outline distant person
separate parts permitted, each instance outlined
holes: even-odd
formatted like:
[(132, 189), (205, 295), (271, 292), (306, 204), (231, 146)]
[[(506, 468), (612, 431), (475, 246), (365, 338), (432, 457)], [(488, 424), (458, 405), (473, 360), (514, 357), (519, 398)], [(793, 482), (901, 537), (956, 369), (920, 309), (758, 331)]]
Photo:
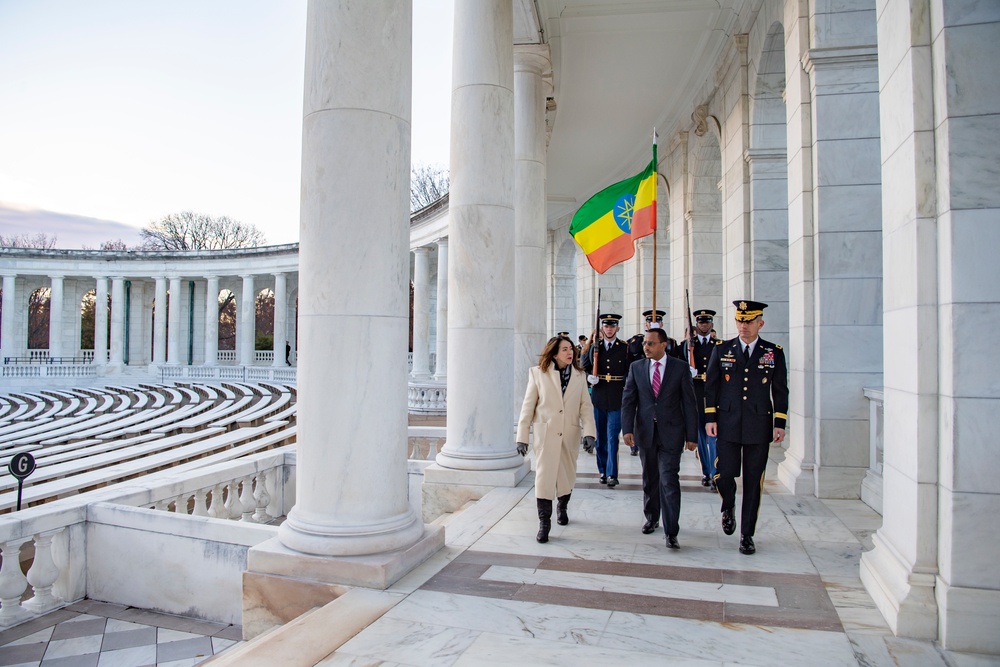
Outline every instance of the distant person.
[(286, 365), (291, 366), (290, 358), (291, 348), (290, 344), (286, 341), (285, 348), (285, 357)]
[(716, 479), (718, 492), (722, 498), (722, 529), (727, 536), (734, 533), (736, 525), (734, 511), (737, 486), (735, 479), (743, 473), (743, 496), (740, 526), (741, 534), (739, 551), (747, 556), (756, 553), (753, 538), (758, 517), (770, 442), (781, 443), (785, 438), (788, 403), (788, 378), (784, 352), (780, 346), (760, 338), (757, 334), (764, 325), (763, 314), (766, 304), (753, 301), (734, 301), (737, 337), (717, 344), (709, 362), (706, 383), (706, 433), (717, 438), (718, 463)]
[(568, 525), (568, 503), (576, 478), (577, 460), (582, 431), (584, 441), (593, 445), (596, 433), (592, 406), (584, 372), (580, 365), (576, 348), (568, 336), (559, 335), (550, 339), (541, 353), (538, 366), (529, 369), (529, 377), (517, 427), (516, 440), (517, 451), (524, 457), (528, 450), (529, 426), (533, 433), (536, 464), (535, 491), (539, 528), (536, 538), (539, 543), (547, 543), (551, 525), (553, 499), (557, 500), (557, 524)]
[(689, 366), (679, 360), (666, 355), (667, 337), (663, 329), (652, 329), (644, 335), (645, 359), (634, 362), (630, 367), (622, 402), (622, 428), (626, 445), (638, 446), (642, 463), (645, 521), (641, 532), (648, 534), (654, 532), (662, 514), (667, 548), (679, 549), (678, 537), (681, 496), (679, 473), (681, 455), (685, 448), (692, 450), (696, 448), (698, 422), (697, 409)]

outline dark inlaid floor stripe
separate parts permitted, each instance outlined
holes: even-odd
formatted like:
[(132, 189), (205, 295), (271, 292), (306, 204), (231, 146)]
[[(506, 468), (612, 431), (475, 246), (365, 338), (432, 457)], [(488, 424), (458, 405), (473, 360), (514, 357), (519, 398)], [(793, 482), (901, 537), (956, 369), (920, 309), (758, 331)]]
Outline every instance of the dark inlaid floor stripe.
[[(711, 621), (843, 632), (841, 622), (819, 576), (646, 564), (637, 564), (474, 551), (466, 551), (423, 585), (422, 589), (456, 594), (636, 613)], [(778, 607), (666, 597), (489, 580), (481, 577), (492, 566), (528, 568), (538, 571), (558, 571), (679, 581), (767, 587), (775, 590)]]

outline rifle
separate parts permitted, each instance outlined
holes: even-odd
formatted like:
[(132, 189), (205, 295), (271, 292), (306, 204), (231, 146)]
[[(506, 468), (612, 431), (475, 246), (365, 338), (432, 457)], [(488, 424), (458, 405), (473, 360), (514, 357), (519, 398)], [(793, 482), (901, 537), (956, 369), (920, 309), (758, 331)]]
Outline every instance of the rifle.
[(691, 367), (696, 367), (694, 352), (694, 327), (690, 305), (689, 297), (689, 293), (687, 289), (685, 289), (685, 304), (688, 322), (688, 333), (687, 337), (688, 353), (688, 362)]
[(601, 292), (601, 287), (598, 290), (596, 321), (595, 329), (591, 339), (591, 347), (593, 350), (593, 360), (591, 372), (592, 375), (598, 375), (598, 349), (595, 345), (599, 337), (601, 330), (600, 314)]

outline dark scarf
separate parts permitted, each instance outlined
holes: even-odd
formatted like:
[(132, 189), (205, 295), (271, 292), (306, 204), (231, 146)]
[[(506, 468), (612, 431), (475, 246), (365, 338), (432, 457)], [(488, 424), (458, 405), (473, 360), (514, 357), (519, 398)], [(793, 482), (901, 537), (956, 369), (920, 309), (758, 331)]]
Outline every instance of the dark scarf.
[(570, 380), (572, 372), (572, 365), (567, 365), (566, 367), (560, 370), (557, 365), (557, 368), (560, 376), (561, 388), (563, 395), (565, 392)]

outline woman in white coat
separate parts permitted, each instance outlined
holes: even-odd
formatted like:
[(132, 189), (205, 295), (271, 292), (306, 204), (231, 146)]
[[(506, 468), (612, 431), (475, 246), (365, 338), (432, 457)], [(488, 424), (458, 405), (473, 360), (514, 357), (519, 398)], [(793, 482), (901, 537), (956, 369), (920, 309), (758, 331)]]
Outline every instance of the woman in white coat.
[(550, 529), (553, 499), (557, 499), (557, 522), (561, 525), (568, 524), (567, 506), (575, 482), (582, 424), (583, 439), (593, 446), (596, 434), (593, 408), (587, 388), (586, 375), (579, 364), (578, 351), (569, 337), (560, 335), (550, 339), (540, 356), (539, 365), (530, 369), (525, 396), (518, 423), (516, 441), (518, 451), (523, 455), (527, 454), (529, 426), (533, 431), (536, 462), (535, 493), (539, 521), (538, 542), (547, 542)]

